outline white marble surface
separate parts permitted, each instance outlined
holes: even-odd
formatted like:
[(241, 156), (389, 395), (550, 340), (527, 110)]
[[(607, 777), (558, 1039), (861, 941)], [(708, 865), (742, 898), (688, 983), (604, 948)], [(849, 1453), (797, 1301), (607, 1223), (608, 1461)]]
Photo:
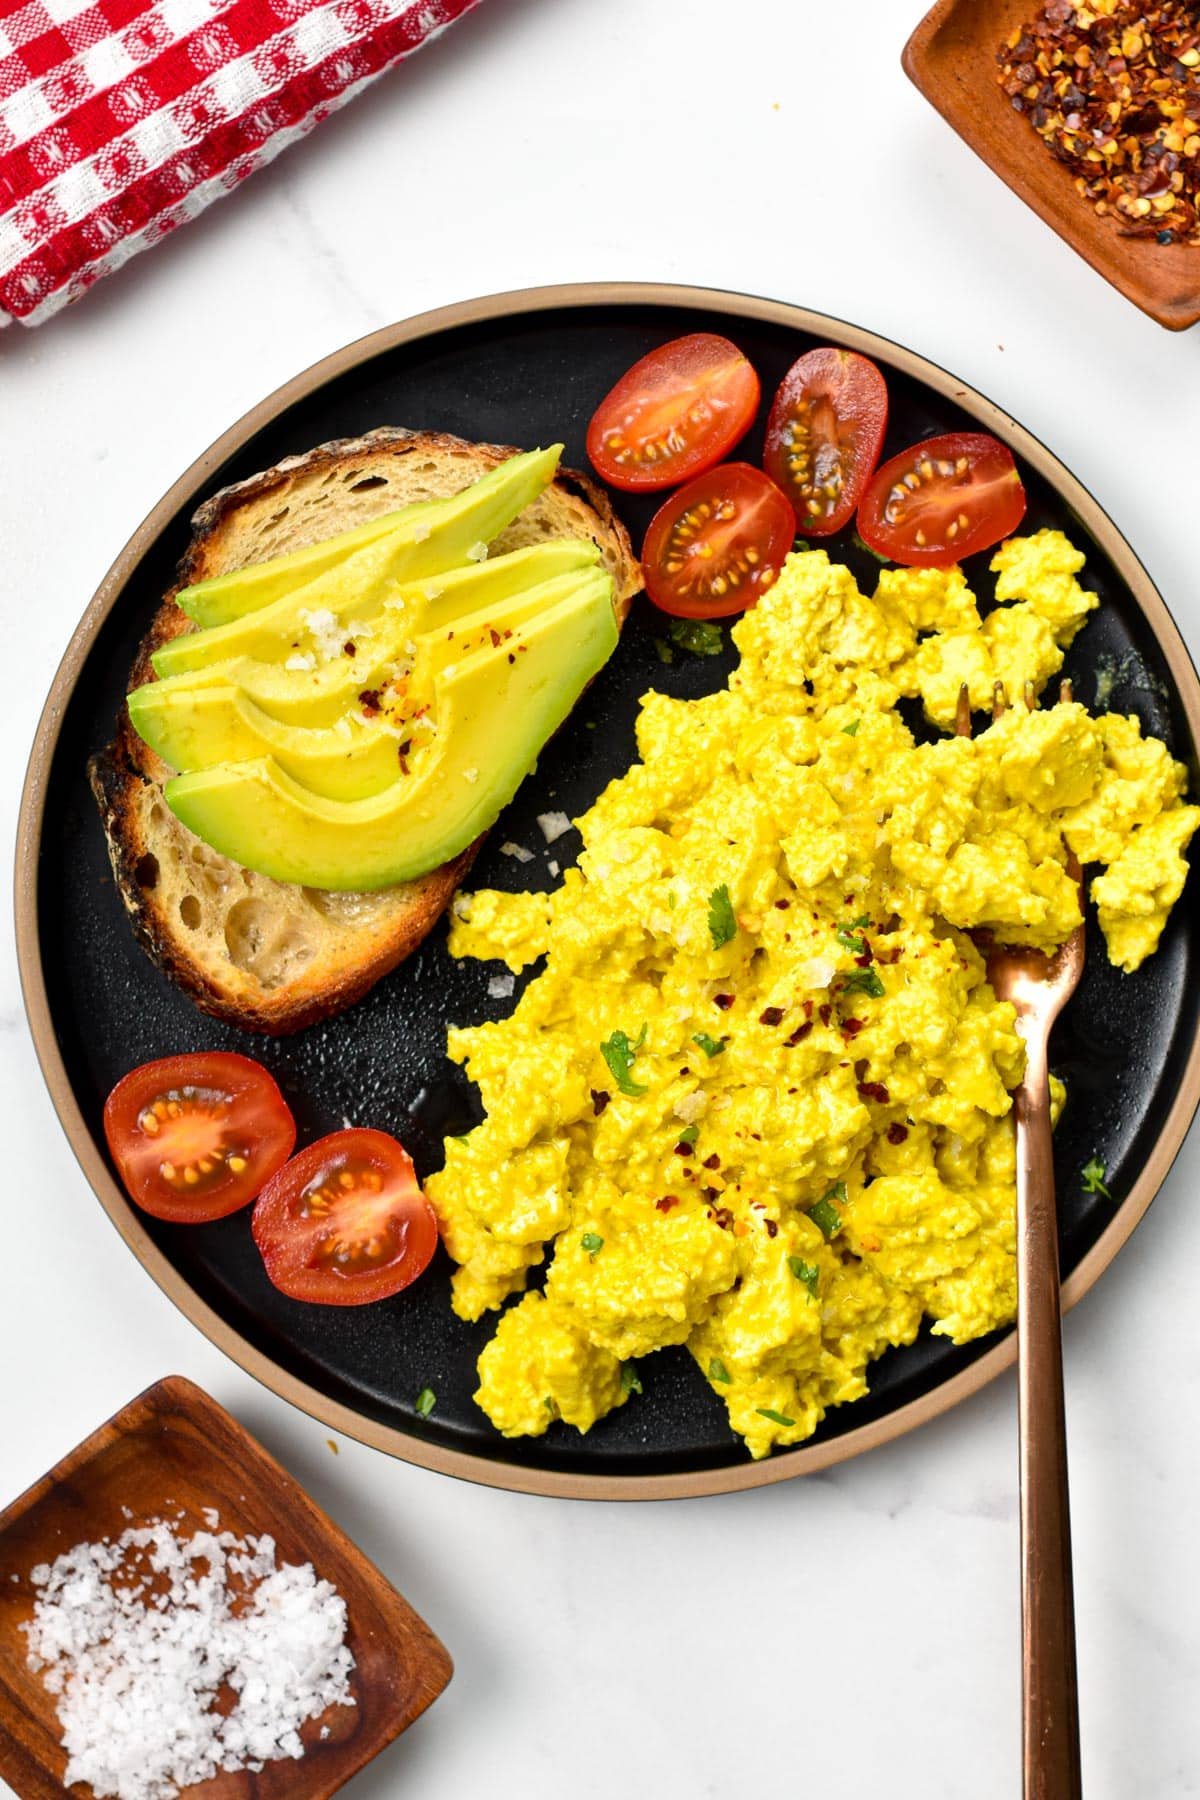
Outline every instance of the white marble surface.
[[(486, 0), (476, 15), (219, 207), (40, 332), (0, 334), (0, 584), (5, 592), (4, 831), (11, 842), (21, 773), (43, 696), (83, 603), (142, 514), (210, 439), (275, 385), (341, 343), (399, 316), (481, 291), (592, 277), (654, 278), (745, 287), (867, 324), (931, 356), (988, 392), (1052, 445), (1118, 518), (1196, 646), (1196, 419), (1200, 410), (1200, 332), (1171, 337), (1106, 287), (978, 164), (908, 86), (897, 59), (920, 0), (819, 7), (810, 0)], [(655, 1800), (781, 1800), (805, 1789), (847, 1800), (885, 1791), (891, 1800), (1009, 1800), (1019, 1792), (1015, 1389), (1007, 1378), (924, 1432), (831, 1474), (727, 1499), (636, 1508), (533, 1500), (456, 1484), (344, 1441), (332, 1456), (324, 1429), (271, 1396), (206, 1343), (144, 1275), (88, 1192), (56, 1122), (29, 1046), (8, 925), (0, 954), (0, 1109), (6, 1165), (0, 1346), (0, 1500), (7, 1500), (141, 1387), (172, 1370), (198, 1380), (256, 1431), (411, 1598), (453, 1649), (458, 1674), (430, 1715), (347, 1790), (362, 1800), (405, 1792), (436, 1800), (484, 1789), (529, 1800), (655, 1795)], [(1200, 1791), (1197, 1492), (1200, 1343), (1194, 1326), (1200, 1234), (1193, 1216), (1200, 1147), (1193, 1135), (1149, 1219), (1067, 1328), (1086, 1789), (1090, 1800), (1177, 1800)]]

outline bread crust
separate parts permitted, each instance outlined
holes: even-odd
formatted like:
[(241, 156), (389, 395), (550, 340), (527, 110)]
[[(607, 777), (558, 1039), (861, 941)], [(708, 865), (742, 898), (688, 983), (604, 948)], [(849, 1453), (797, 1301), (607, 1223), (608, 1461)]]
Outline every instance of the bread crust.
[[(168, 812), (160, 789), (171, 772), (136, 734), (123, 705), (112, 745), (92, 759), (87, 770), (105, 830), (114, 879), (138, 940), (148, 955), (204, 1012), (250, 1031), (282, 1036), (349, 1008), (420, 945), (443, 913), (481, 846), (481, 838), (456, 859), (417, 882), (360, 899), (365, 917), (345, 925), (322, 918), (333, 901), (240, 869), (206, 849)], [(175, 601), (180, 588), (347, 528), (345, 511), (335, 524), (320, 509), (323, 489), (337, 488), (335, 505), (348, 506), (346, 485), (353, 475), (351, 524), (396, 506), (395, 486), (411, 498), (423, 477), (436, 493), (453, 493), (516, 452), (511, 447), (468, 442), (445, 433), (381, 427), (355, 439), (333, 440), (216, 492), (193, 515), (193, 533), (172, 587), (157, 610), (139, 647), (128, 684), (131, 689), (155, 678), (151, 657), (159, 647), (194, 627)], [(622, 624), (642, 580), (627, 534), (602, 489), (581, 473), (561, 469), (550, 489), (496, 543), (502, 551), (511, 532), (521, 541), (586, 532), (596, 541), (613, 579), (617, 622)], [(226, 901), (276, 910), (298, 937), (316, 946), (280, 978), (264, 981), (251, 965), (234, 960), (234, 934), (226, 927), (227, 949), (207, 914), (213, 888)], [(187, 906), (202, 914), (199, 926), (188, 927)], [(187, 883), (205, 896), (203, 909)], [(292, 508), (302, 509), (299, 531)]]

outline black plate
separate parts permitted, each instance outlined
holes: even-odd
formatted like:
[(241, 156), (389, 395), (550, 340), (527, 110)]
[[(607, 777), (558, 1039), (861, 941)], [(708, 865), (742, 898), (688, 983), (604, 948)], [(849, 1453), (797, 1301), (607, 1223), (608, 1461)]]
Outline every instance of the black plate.
[[(586, 422), (599, 399), (637, 356), (673, 336), (699, 329), (726, 331), (754, 361), (767, 397), (792, 360), (814, 342), (861, 338), (828, 320), (807, 333), (764, 304), (761, 318), (692, 305), (613, 300), (584, 306), (500, 312), (376, 350), (282, 408), (184, 498), (133, 567), (88, 652), (68, 700), (48, 776), (37, 890), (41, 965), (59, 1052), (85, 1124), (102, 1153), (102, 1102), (115, 1081), (137, 1063), (182, 1050), (229, 1046), (260, 1056), (276, 1074), (306, 1138), (353, 1121), (394, 1131), (411, 1149), (423, 1177), (440, 1165), (442, 1133), (461, 1130), (478, 1115), (473, 1089), (443, 1054), (447, 1023), (472, 1023), (508, 1010), (485, 992), (495, 966), (450, 961), (440, 927), (421, 950), (349, 1014), (282, 1041), (259, 1040), (203, 1018), (136, 948), (110, 877), (99, 820), (83, 774), (88, 755), (108, 741), (136, 645), (185, 546), (192, 505), (215, 488), (320, 442), (395, 422), (528, 447), (564, 438), (568, 460), (583, 465)], [(447, 1258), (398, 1300), (363, 1309), (325, 1309), (289, 1302), (266, 1281), (244, 1214), (201, 1229), (147, 1224), (160, 1252), (215, 1314), (280, 1370), (373, 1424), (413, 1435), (417, 1460), (438, 1460), (438, 1448), (508, 1465), (479, 1478), (538, 1486), (537, 1471), (611, 1477), (679, 1475), (745, 1466), (748, 1459), (687, 1353), (672, 1349), (643, 1362), (644, 1394), (583, 1437), (559, 1425), (538, 1441), (504, 1442), (472, 1404), (475, 1360), (495, 1321), (467, 1327), (450, 1313)], [(1197, 1035), (1196, 929), (1186, 902), (1177, 908), (1158, 955), (1133, 979), (1111, 970), (1095, 938), (1082, 986), (1055, 1038), (1053, 1061), (1072, 1091), (1055, 1147), (1062, 1207), (1064, 1271), (1074, 1269), (1115, 1216), (1112, 1202), (1082, 1194), (1078, 1170), (1091, 1155), (1104, 1160), (1115, 1197), (1125, 1196), (1162, 1131)], [(552, 885), (547, 862), (573, 858), (577, 834), (545, 847), (534, 816), (553, 807), (574, 816), (633, 758), (637, 699), (652, 685), (676, 695), (698, 695), (723, 683), (733, 657), (658, 659), (662, 618), (639, 601), (618, 651), (504, 816), (476, 865), (471, 883), (505, 888)], [(1087, 578), (1105, 603), (1066, 661), (1080, 698), (1092, 705), (1102, 678), (1115, 706), (1134, 713), (1194, 768), (1196, 753), (1181, 695), (1156, 634), (1113, 563), (1055, 489), (1024, 465), (1031, 503), (1025, 529), (1060, 525), (1088, 550)], [(835, 1438), (929, 1393), (983, 1354), (992, 1339), (959, 1350), (925, 1333), (913, 1347), (889, 1353), (874, 1366), (870, 1398), (829, 1415), (818, 1439)], [(893, 363), (887, 370), (892, 403), (886, 455), (924, 436), (979, 424), (952, 399)], [(638, 543), (653, 503), (620, 499), (620, 509)], [(846, 541), (836, 546), (866, 585), (876, 572), (872, 558)], [(983, 599), (991, 591), (985, 557), (972, 559), (969, 577)], [(437, 1390), (436, 1412), (418, 1420), (413, 1402), (426, 1384)], [(525, 866), (498, 852), (506, 838), (537, 850)], [(755, 461), (762, 450), (760, 425), (738, 454)]]

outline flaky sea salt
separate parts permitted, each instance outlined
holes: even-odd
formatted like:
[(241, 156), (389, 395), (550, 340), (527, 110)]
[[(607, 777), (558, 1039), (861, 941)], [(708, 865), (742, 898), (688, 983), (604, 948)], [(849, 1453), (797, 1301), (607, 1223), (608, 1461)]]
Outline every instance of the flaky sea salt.
[[(68, 1759), (65, 1784), (89, 1783), (99, 1800), (171, 1800), (181, 1789), (214, 1776), (305, 1754), (299, 1728), (334, 1705), (355, 1705), (347, 1680), (356, 1663), (345, 1642), (347, 1611), (342, 1596), (309, 1565), (277, 1565), (275, 1540), (207, 1529), (182, 1537), (160, 1519), (96, 1543), (81, 1543), (30, 1573), (38, 1594), (32, 1620), (25, 1624), (29, 1664), (55, 1698)], [(212, 1708), (222, 1686), (236, 1697), (226, 1717)]]
[(515, 988), (515, 979), (512, 974), (500, 976), (495, 976), (489, 979), (487, 991), (489, 998), (498, 999), (511, 997)]
[(514, 858), (520, 863), (526, 863), (533, 860), (533, 852), (522, 846), (511, 841), (507, 841), (500, 846), (500, 854)]
[(547, 842), (551, 843), (571, 829), (571, 821), (564, 811), (553, 811), (537, 816), (537, 822)]

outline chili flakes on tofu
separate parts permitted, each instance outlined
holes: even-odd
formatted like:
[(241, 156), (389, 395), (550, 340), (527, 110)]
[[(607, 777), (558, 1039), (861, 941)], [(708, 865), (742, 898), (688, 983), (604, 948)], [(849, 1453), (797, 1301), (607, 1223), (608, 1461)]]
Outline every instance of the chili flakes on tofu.
[(1026, 116), (1056, 158), (1071, 170), (1079, 193), (1092, 202), (1097, 213), (1118, 218), (1124, 236), (1151, 238), (1162, 244), (1200, 245), (1200, 9), (1193, 0), (1048, 0), (1034, 19), (1013, 30), (998, 51), (999, 82), (1016, 111)]

